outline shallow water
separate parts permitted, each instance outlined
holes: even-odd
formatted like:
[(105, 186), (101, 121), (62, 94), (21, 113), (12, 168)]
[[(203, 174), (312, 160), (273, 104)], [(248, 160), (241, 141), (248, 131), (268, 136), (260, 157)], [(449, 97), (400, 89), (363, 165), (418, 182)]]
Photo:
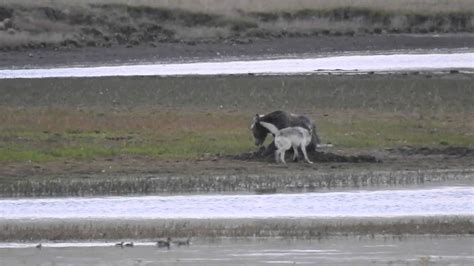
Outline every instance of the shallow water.
[(262, 239), (220, 239), (214, 240), (192, 239), (190, 246), (180, 247), (172, 246), (170, 250), (157, 248), (153, 242), (135, 243), (135, 248), (122, 248), (114, 247), (114, 243), (43, 243), (42, 249), (35, 248), (36, 243), (25, 244), (9, 243), (0, 243), (0, 265), (256, 265), (279, 264), (340, 265), (367, 265), (372, 264), (381, 265), (419, 265), (438, 264), (472, 265), (474, 258), (472, 247), (474, 243), (474, 237), (467, 237), (450, 236), (444, 237), (420, 236), (388, 237), (376, 236), (375, 238), (363, 237), (336, 237), (318, 240)]
[(474, 215), (474, 187), (448, 186), (444, 187), (425, 189), (337, 192), (289, 194), (253, 195), (206, 195), (172, 196), (107, 197), (88, 198), (4, 199), (0, 200), (0, 217), (7, 219), (42, 218), (111, 218), (131, 219), (138, 218), (258, 218), (299, 217), (386, 217), (409, 216), (456, 215)]
[(311, 73), (322, 71), (391, 71), (414, 70), (434, 70), (455, 68), (474, 69), (474, 53), (450, 53), (448, 54), (402, 54), (380, 55), (359, 55), (316, 58), (241, 61), (184, 63), (168, 64), (152, 64), (92, 67), (72, 67), (45, 69), (32, 69), (0, 70), (0, 79), (17, 78), (75, 77), (125, 76), (152, 76), (157, 75), (164, 76), (187, 75), (211, 75), (246, 74), (250, 73), (257, 74), (288, 74)]

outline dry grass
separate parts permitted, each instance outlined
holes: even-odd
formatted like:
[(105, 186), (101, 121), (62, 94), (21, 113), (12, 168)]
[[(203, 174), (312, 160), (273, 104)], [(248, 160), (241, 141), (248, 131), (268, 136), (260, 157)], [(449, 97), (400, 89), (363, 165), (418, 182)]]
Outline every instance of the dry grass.
[(3, 34), (0, 48), (7, 49), (54, 47), (112, 46), (117, 45), (135, 46), (141, 44), (155, 45), (159, 42), (195, 41), (212, 42), (227, 41), (242, 38), (261, 38), (297, 36), (307, 36), (321, 34), (341, 35), (395, 33), (470, 32), (474, 30), (473, 4), (467, 0), (447, 1), (426, 0), (422, 1), (341, 1), (321, 0), (317, 1), (299, 0), (292, 1), (274, 0), (247, 1), (213, 0), (187, 1), (128, 1), (124, 0), (74, 1), (61, 0), (25, 1), (2, 0), (0, 6), (3, 10), (0, 19), (11, 18), (13, 22), (12, 30), (19, 33), (9, 35)]
[[(314, 18), (310, 20), (299, 19), (293, 20), (287, 20), (280, 18), (273, 22), (263, 22), (260, 26), (261, 29), (270, 31), (268, 33), (280, 34), (281, 32), (285, 32), (299, 34), (304, 35), (323, 34), (327, 34), (338, 32), (345, 34), (350, 32), (354, 33), (368, 27), (365, 24), (359, 21), (352, 22), (344, 21), (332, 21), (328, 18)], [(378, 27), (375, 24), (374, 27)]]
[(203, 40), (209, 39), (213, 40), (218, 39), (225, 39), (231, 37), (232, 33), (230, 29), (226, 27), (211, 27), (199, 26), (190, 28), (177, 25), (171, 25), (167, 27), (176, 32), (176, 38), (180, 39), (199, 40)]
[(185, 132), (203, 132), (230, 131), (239, 128), (248, 128), (249, 119), (241, 114), (214, 113), (208, 112), (193, 112), (189, 111), (177, 112), (171, 109), (162, 109), (158, 108), (152, 109), (137, 109), (132, 111), (124, 110), (116, 110), (111, 112), (94, 109), (80, 109), (53, 107), (45, 108), (35, 107), (26, 109), (22, 108), (0, 107), (0, 120), (3, 124), (0, 129), (5, 131), (14, 130), (19, 130), (43, 132), (45, 131), (62, 133), (60, 132), (82, 133), (99, 131), (100, 132), (106, 132), (111, 131), (129, 133), (137, 132), (148, 133), (175, 133), (176, 131)]
[(7, 220), (0, 221), (0, 241), (11, 241), (26, 240), (30, 241), (41, 240), (95, 240), (118, 239), (150, 239), (168, 237), (193, 237), (197, 238), (208, 237), (287, 237), (313, 239), (323, 238), (333, 236), (373, 236), (377, 235), (394, 236), (401, 236), (406, 234), (421, 235), (425, 234), (444, 235), (455, 235), (472, 234), (473, 230), (472, 217), (446, 217), (375, 218), (358, 218), (350, 219), (344, 218), (322, 219), (216, 219), (211, 221), (207, 219), (183, 219), (179, 220), (171, 219), (137, 220), (66, 220), (30, 220), (19, 222), (15, 220), (11, 221)]
[(36, 6), (58, 6), (62, 5), (77, 6), (82, 6), (90, 4), (122, 4), (140, 6), (162, 7), (173, 8), (181, 8), (195, 11), (230, 14), (238, 10), (257, 12), (291, 11), (305, 9), (329, 9), (341, 7), (352, 7), (371, 8), (390, 11), (430, 12), (453, 11), (474, 11), (474, 6), (471, 0), (399, 0), (395, 1), (391, 0), (290, 0), (241, 0), (237, 1), (231, 0), (131, 0), (44, 0), (29, 1), (25, 0), (20, 1), (16, 0), (1, 0), (0, 4), (18, 4)]
[(4, 180), (0, 178), (0, 196), (7, 197), (54, 197), (79, 196), (128, 195), (200, 193), (263, 193), (267, 191), (274, 193), (327, 191), (328, 189), (343, 188), (391, 187), (444, 182), (468, 182), (472, 179), (474, 172), (466, 170), (436, 171), (438, 170), (414, 171), (381, 171), (339, 170), (335, 172), (325, 172), (301, 173), (291, 169), (286, 172), (281, 169), (273, 169), (280, 172), (274, 173), (267, 172), (260, 174), (236, 173), (229, 169), (224, 174), (208, 174), (195, 172), (191, 174), (183, 174), (179, 176), (167, 174), (155, 175), (151, 178), (136, 174), (121, 177), (113, 175), (106, 177), (92, 174), (88, 175), (82, 174), (80, 178), (68, 176), (55, 178), (49, 177), (29, 178), (25, 180)]
[(67, 33), (61, 33), (63, 32), (57, 33), (53, 32), (37, 33), (33, 33), (25, 31), (19, 32), (10, 33), (6, 32), (0, 32), (0, 47), (22, 47), (33, 46), (37, 47), (43, 45), (59, 45), (61, 42), (70, 37)]

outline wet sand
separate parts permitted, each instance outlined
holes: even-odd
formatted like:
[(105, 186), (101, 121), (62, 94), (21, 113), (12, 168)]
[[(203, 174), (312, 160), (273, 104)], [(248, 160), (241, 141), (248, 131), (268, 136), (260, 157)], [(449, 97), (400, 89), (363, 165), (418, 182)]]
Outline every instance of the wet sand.
[(114, 247), (112, 242), (109, 247), (78, 247), (52, 247), (45, 243), (41, 249), (34, 248), (34, 244), (24, 248), (6, 248), (0, 242), (0, 249), (1, 265), (120, 265), (248, 265), (289, 264), (334, 265), (339, 264), (362, 265), (374, 264), (381, 265), (391, 265), (395, 264), (412, 265), (442, 264), (471, 265), (474, 260), (474, 255), (472, 247), (474, 243), (474, 236), (376, 236), (374, 237), (335, 237), (317, 240), (287, 239), (275, 238), (269, 239), (259, 238), (237, 239), (193, 239), (190, 246), (178, 247), (174, 246), (169, 250), (148, 245), (152, 243), (138, 243), (134, 248), (124, 248)]
[(258, 39), (247, 44), (225, 43), (196, 43), (192, 45), (184, 43), (157, 43), (156, 47), (143, 46), (99, 48), (95, 47), (47, 49), (27, 49), (19, 51), (4, 51), (0, 53), (0, 69), (83, 65), (114, 64), (130, 64), (140, 62), (168, 62), (201, 61), (246, 58), (287, 57), (309, 55), (335, 55), (350, 52), (392, 53), (399, 50), (415, 52), (421, 50), (441, 51), (461, 49), (462, 50), (474, 48), (474, 34), (392, 34), (360, 36), (323, 36), (299, 38), (267, 39)]

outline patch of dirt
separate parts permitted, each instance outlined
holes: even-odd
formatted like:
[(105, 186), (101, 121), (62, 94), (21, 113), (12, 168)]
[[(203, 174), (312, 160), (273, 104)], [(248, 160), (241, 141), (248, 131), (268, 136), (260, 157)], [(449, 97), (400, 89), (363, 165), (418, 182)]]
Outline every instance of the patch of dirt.
[(393, 153), (397, 153), (410, 156), (413, 155), (438, 155), (457, 156), (461, 157), (470, 156), (474, 156), (474, 149), (472, 148), (466, 147), (450, 146), (443, 148), (418, 147), (408, 146), (403, 146), (403, 147), (388, 149), (389, 152)]
[[(330, 152), (308, 151), (308, 156), (310, 160), (314, 162), (335, 163), (379, 163), (382, 161), (374, 156), (370, 155), (351, 155), (337, 154)], [(241, 154), (228, 156), (228, 158), (237, 160), (250, 161), (259, 161), (272, 162), (274, 161), (274, 157), (273, 153), (265, 155), (265, 148), (261, 147), (260, 149), (254, 152), (244, 153)], [(287, 152), (286, 158), (288, 158), (288, 154), (292, 154), (291, 152)], [(301, 158), (298, 159), (301, 160)]]
[[(339, 171), (350, 171), (354, 172), (378, 170), (387, 171), (412, 170), (447, 169), (467, 169), (474, 168), (474, 161), (471, 156), (440, 156), (436, 154), (412, 154), (408, 156), (397, 151), (371, 150), (359, 150), (351, 151), (341, 150), (310, 153), (310, 157), (315, 163), (311, 165), (302, 160), (295, 162), (291, 161), (291, 156), (287, 153), (287, 165), (275, 164), (273, 155), (261, 156), (262, 149), (254, 152), (244, 153), (236, 155), (206, 154), (197, 159), (182, 160), (160, 159), (145, 156), (127, 155), (99, 158), (91, 160), (68, 160), (38, 163), (32, 162), (7, 162), (0, 165), (0, 176), (3, 181), (30, 179), (38, 177), (78, 177), (82, 178), (93, 177), (112, 177), (116, 176), (132, 178), (137, 175), (208, 176), (227, 176), (240, 175), (244, 176), (257, 175), (310, 175), (316, 173)], [(471, 150), (473, 149), (458, 147), (459, 150)]]

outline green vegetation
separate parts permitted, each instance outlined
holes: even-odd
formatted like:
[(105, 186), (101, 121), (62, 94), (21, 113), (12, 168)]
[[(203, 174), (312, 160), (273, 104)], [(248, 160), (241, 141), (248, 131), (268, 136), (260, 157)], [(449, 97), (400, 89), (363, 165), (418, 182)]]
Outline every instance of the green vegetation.
[[(111, 114), (102, 114), (98, 116), (90, 113), (83, 113), (69, 109), (44, 110), (40, 108), (33, 111), (21, 111), (9, 108), (2, 110), (3, 126), (0, 131), (0, 161), (32, 161), (36, 162), (63, 159), (89, 159), (97, 157), (114, 156), (126, 154), (151, 156), (159, 158), (196, 158), (207, 153), (214, 154), (219, 153), (234, 154), (250, 150), (252, 145), (247, 126), (242, 123), (247, 119), (242, 116), (238, 117), (238, 124), (230, 128), (228, 124), (220, 120), (235, 119), (235, 115), (212, 118), (207, 114), (183, 114), (179, 115), (182, 121), (175, 124), (168, 122), (171, 117), (158, 114), (154, 115), (130, 113), (125, 111)], [(210, 119), (206, 122), (211, 127), (201, 131), (205, 119)], [(119, 129), (114, 127), (122, 124)], [(100, 123), (107, 120), (105, 125)], [(158, 125), (165, 125), (162, 129)]]
[[(202, 123), (191, 124), (188, 120), (160, 129), (149, 128), (149, 124), (166, 125), (168, 118), (162, 115), (149, 115), (145, 117), (125, 111), (102, 115), (97, 122), (96, 115), (82, 114), (70, 109), (59, 109), (41, 114), (43, 110), (23, 111), (8, 108), (2, 110), (2, 118), (9, 117), (0, 128), (0, 161), (31, 161), (36, 162), (67, 159), (90, 159), (98, 157), (111, 157), (121, 155), (143, 155), (166, 159), (195, 159), (205, 154), (236, 154), (254, 150), (253, 141), (248, 127), (249, 119), (247, 114), (222, 115), (210, 119), (207, 113), (196, 113), (188, 115), (199, 121), (209, 120), (205, 122), (210, 127), (202, 131)], [(325, 142), (330, 142), (340, 148), (383, 148), (407, 145), (422, 146), (437, 146), (441, 145), (470, 146), (474, 145), (472, 137), (469, 133), (473, 126), (460, 126), (440, 120), (444, 118), (426, 118), (420, 120), (418, 116), (405, 116), (401, 119), (398, 114), (377, 114), (361, 111), (357, 116), (349, 117), (342, 113), (317, 119), (319, 132)], [(123, 123), (121, 129), (115, 129), (115, 126), (99, 125), (104, 118), (111, 125), (140, 120), (139, 124), (131, 124)], [(71, 127), (58, 118), (57, 112), (78, 121), (70, 120)], [(224, 122), (228, 120), (233, 120), (232, 125)], [(25, 120), (38, 122), (25, 124)], [(83, 121), (82, 129), (79, 121)]]
[(187, 42), (192, 45), (198, 42), (248, 42), (258, 38), (276, 38), (327, 35), (341, 35), (399, 33), (431, 33), (474, 32), (474, 10), (470, 1), (462, 0), (447, 4), (436, 1), (388, 1), (383, 3), (368, 1), (316, 1), (275, 1), (271, 4), (264, 1), (137, 1), (112, 0), (90, 1), (49, 1), (23, 2), (4, 0), (0, 5), (0, 49), (11, 49), (55, 47), (81, 47), (88, 46), (97, 47), (149, 45), (153, 46), (160, 42)]
[(406, 145), (421, 146), (474, 146), (473, 109), (472, 99), (467, 96), (474, 90), (471, 75), (449, 74), (431, 76), (398, 74), (392, 75), (331, 76), (314, 75), (310, 76), (286, 76), (174, 77), (145, 77), (58, 79), (6, 80), (2, 81), (0, 104), (0, 161), (51, 161), (67, 159), (89, 159), (122, 155), (142, 155), (165, 159), (195, 159), (207, 154), (221, 154), (230, 155), (255, 150), (249, 128), (252, 115), (280, 109), (307, 114), (316, 121), (319, 133), (324, 143), (330, 142), (339, 148), (355, 148), (364, 149), (398, 147)]
[[(205, 153), (215, 154), (223, 152), (227, 154), (235, 154), (247, 151), (251, 149), (251, 142), (242, 135), (238, 136), (226, 134), (219, 135), (218, 139), (197, 133), (179, 137), (166, 138), (160, 137), (158, 141), (146, 140), (142, 143), (135, 144), (124, 141), (117, 141), (113, 143), (106, 139), (96, 139), (93, 144), (89, 140), (78, 138), (73, 142), (69, 143), (63, 139), (56, 139), (56, 145), (48, 142), (42, 142), (37, 139), (32, 139), (26, 144), (19, 145), (14, 143), (4, 143), (0, 149), (0, 161), (29, 161), (38, 162), (62, 159), (90, 159), (98, 157), (106, 157), (129, 154), (134, 155), (144, 155), (167, 159), (175, 158), (182, 159), (197, 158)], [(14, 134), (18, 137), (22, 134)]]
[(339, 147), (348, 148), (384, 148), (401, 146), (405, 145), (418, 146), (437, 146), (441, 145), (470, 146), (474, 144), (473, 138), (468, 132), (460, 133), (457, 128), (453, 128), (452, 125), (432, 118), (428, 119), (420, 119), (416, 117), (405, 117), (402, 119), (396, 116), (388, 118), (382, 118), (372, 117), (367, 119), (361, 118), (357, 118), (351, 121), (344, 121), (344, 123), (337, 121), (321, 121), (319, 126), (324, 129), (323, 134), (330, 137), (332, 143)]

